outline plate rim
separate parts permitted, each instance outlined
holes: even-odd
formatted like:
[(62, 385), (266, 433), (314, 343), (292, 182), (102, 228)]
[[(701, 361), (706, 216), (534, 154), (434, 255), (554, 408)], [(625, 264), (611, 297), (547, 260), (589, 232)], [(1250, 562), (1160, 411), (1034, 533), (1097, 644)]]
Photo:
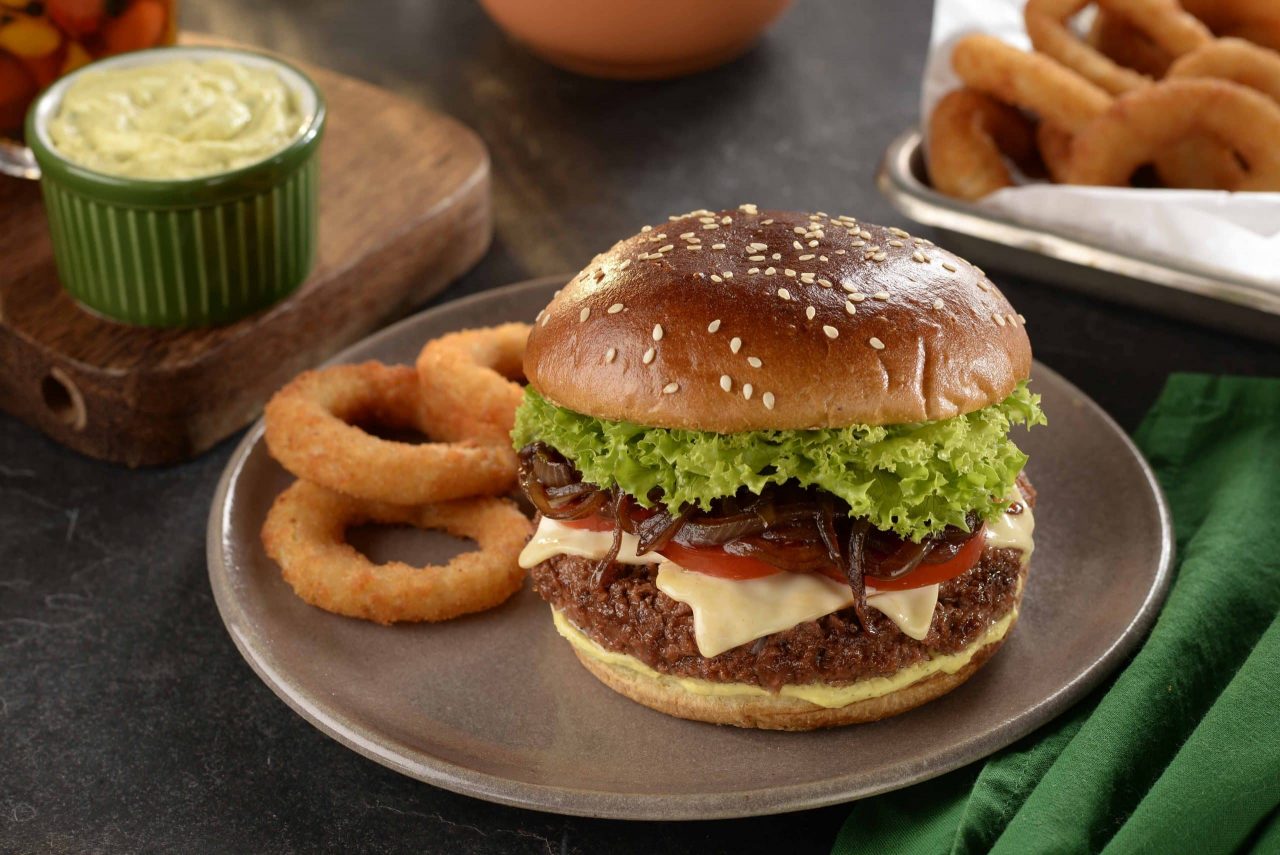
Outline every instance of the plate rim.
[[(1035, 360), (1033, 372), (1051, 375), (1084, 403), (1116, 435), (1139, 464), (1139, 469), (1155, 501), (1160, 529), (1160, 548), (1155, 575), (1140, 607), (1109, 648), (1095, 659), (1080, 675), (1023, 712), (994, 739), (987, 733), (947, 747), (940, 764), (918, 769), (904, 768), (901, 775), (874, 785), (856, 785), (846, 774), (789, 785), (697, 794), (623, 793), (526, 782), (483, 772), (416, 751), (391, 738), (377, 734), (294, 684), (272, 666), (268, 645), (252, 642), (244, 610), (231, 591), (231, 571), (224, 534), (229, 528), (227, 497), (263, 433), (263, 419), (257, 419), (234, 449), (217, 483), (206, 527), (206, 554), (210, 585), (220, 617), (239, 653), (268, 688), (298, 715), (327, 736), (367, 758), (414, 779), (464, 795), (514, 807), (584, 817), (652, 821), (728, 819), (814, 809), (858, 800), (918, 784), (982, 759), (1038, 729), (1067, 710), (1101, 682), (1142, 643), (1158, 615), (1172, 580), (1175, 544), (1170, 509), (1154, 472), (1128, 435), (1092, 398), (1052, 369)], [(569, 281), (570, 276), (546, 276), (492, 289), (434, 305), (413, 314), (349, 346), (323, 364), (336, 364), (361, 358), (355, 355), (444, 307), (457, 308), (497, 297), (518, 294)]]

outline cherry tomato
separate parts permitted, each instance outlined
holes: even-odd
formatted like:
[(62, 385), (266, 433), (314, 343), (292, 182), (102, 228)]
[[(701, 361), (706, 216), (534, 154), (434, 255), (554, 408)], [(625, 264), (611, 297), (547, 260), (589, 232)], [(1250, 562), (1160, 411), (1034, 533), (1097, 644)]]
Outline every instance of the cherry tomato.
[(760, 578), (784, 572), (771, 564), (749, 557), (734, 556), (725, 552), (722, 547), (688, 547), (672, 542), (659, 550), (660, 554), (686, 569), (721, 578), (740, 580)]
[(105, 0), (47, 0), (47, 14), (63, 31), (77, 38), (82, 38), (95, 32), (101, 23), (105, 10)]
[(166, 6), (157, 0), (137, 0), (117, 18), (108, 18), (102, 30), (104, 44), (109, 55), (148, 48), (158, 44), (164, 39), (167, 18)]

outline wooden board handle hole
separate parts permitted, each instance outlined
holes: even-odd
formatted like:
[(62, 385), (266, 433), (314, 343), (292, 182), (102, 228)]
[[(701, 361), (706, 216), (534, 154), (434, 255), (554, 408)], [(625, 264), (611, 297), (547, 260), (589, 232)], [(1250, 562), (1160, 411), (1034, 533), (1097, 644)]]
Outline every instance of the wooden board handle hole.
[(53, 367), (41, 383), (41, 396), (46, 407), (55, 418), (77, 431), (83, 430), (87, 423), (87, 415), (82, 394), (71, 378), (59, 368)]

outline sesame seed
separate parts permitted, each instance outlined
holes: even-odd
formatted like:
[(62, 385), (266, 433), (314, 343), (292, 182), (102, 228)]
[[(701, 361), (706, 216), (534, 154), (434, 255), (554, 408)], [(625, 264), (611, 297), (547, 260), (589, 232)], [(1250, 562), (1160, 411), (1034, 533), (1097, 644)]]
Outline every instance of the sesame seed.
[(863, 302), (866, 298), (866, 295), (856, 292), (850, 294), (849, 299), (855, 303)]
[(809, 241), (807, 245), (812, 248), (812, 247), (816, 247), (820, 244), (818, 240), (814, 239)]
[(776, 269), (771, 266), (764, 270), (765, 275), (776, 275)]
[(716, 230), (720, 226), (714, 223), (705, 224), (701, 227), (705, 230)]
[(733, 278), (733, 272), (727, 270), (723, 272), (723, 278), (728, 279)]
[(631, 264), (631, 259), (625, 259), (619, 266), (619, 271), (624, 270)]
[(816, 317), (816, 310), (814, 306), (811, 305), (806, 308), (806, 315), (807, 319), (812, 320)]
[(945, 261), (940, 265), (949, 272), (955, 273), (957, 269), (955, 265), (949, 262)]
[(777, 291), (777, 295), (784, 300), (790, 300), (791, 298), (790, 292), (785, 288), (779, 288)]
[(615, 348), (611, 347), (606, 351), (605, 358), (605, 363), (611, 363), (615, 360), (617, 352)]
[(545, 327), (550, 319), (550, 315), (544, 315), (541, 321), (541, 326)]
[(624, 304), (620, 302), (611, 305), (607, 310), (607, 314), (616, 314), (624, 310)]
[(762, 225), (770, 225), (774, 223), (774, 219), (771, 218), (760, 221)]
[(580, 312), (579, 316), (580, 322), (585, 322), (589, 317), (591, 311), (589, 307), (583, 307)]
[(793, 248), (799, 250), (803, 248), (803, 245), (798, 241), (793, 241)]
[(829, 260), (827, 256), (825, 255), (819, 255), (819, 260), (823, 262), (827, 262)]
[(714, 217), (709, 216), (699, 217), (699, 222), (705, 224), (714, 224), (716, 221)]
[(829, 288), (833, 287), (833, 283), (828, 279), (820, 278), (816, 281), (824, 288)]
[(722, 217), (720, 222), (725, 225), (733, 223), (731, 217), (726, 215)]
[(747, 383), (742, 386), (742, 392), (744, 399), (749, 400), (751, 399), (753, 391), (753, 387), (751, 383)]
[(779, 253), (774, 253), (770, 256), (772, 260), (780, 260), (781, 258), (781, 254)]
[(711, 280), (718, 283), (723, 282), (723, 278), (716, 274), (712, 274), (710, 277)]
[(748, 256), (748, 260), (753, 261), (757, 261), (757, 262), (765, 260), (765, 256), (757, 254), (757, 255)]
[(909, 233), (902, 229), (897, 227), (889, 227), (888, 230), (890, 233), (903, 238), (908, 238), (910, 237)]
[(881, 340), (876, 337), (871, 337), (868, 341), (871, 347), (877, 350), (882, 350), (886, 347)]
[(809, 215), (809, 220), (817, 220), (822, 218), (826, 216), (820, 212), (813, 214)]
[(759, 251), (763, 251), (767, 248), (767, 244), (760, 242), (751, 242), (747, 245), (749, 249)]
[(856, 313), (856, 307), (852, 301), (846, 300), (844, 304), (845, 310), (851, 315)]
[(644, 352), (642, 359), (642, 363), (646, 365), (650, 364), (653, 360), (656, 354), (656, 351), (652, 346)]
[(757, 267), (753, 267), (748, 269), (748, 274), (758, 274), (761, 270)]
[(742, 345), (742, 341), (740, 337), (733, 337), (730, 342), (730, 348), (732, 353), (736, 354), (739, 352)]
[(1026, 318), (1020, 313), (1018, 313), (1017, 316), (1018, 320), (1024, 325), (1026, 324)]
[(679, 237), (686, 240), (693, 238), (695, 236), (695, 232), (688, 232), (682, 233)]
[(712, 245), (712, 250), (722, 250), (726, 248), (726, 245), (722, 243), (717, 243)]
[(662, 390), (664, 394), (673, 394), (678, 391), (680, 387), (677, 382), (670, 382), (664, 386)]
[(1006, 322), (1004, 316), (998, 313), (993, 313), (993, 318), (999, 326), (1005, 326)]
[(1006, 319), (1010, 325), (1016, 325), (1016, 317), (1011, 313), (1006, 315)]
[(772, 392), (765, 392), (762, 396), (762, 401), (767, 410), (774, 410), (775, 398)]
[(740, 205), (739, 204), (739, 209), (745, 213), (753, 215), (758, 213), (757, 205), (750, 203), (745, 203)]
[(721, 325), (721, 319), (715, 319), (708, 325), (707, 330), (708, 333), (714, 333), (718, 331)]
[(823, 325), (823, 332), (828, 338), (833, 339), (837, 338), (839, 334), (838, 330), (834, 327), (829, 325)]
[(847, 254), (847, 251), (843, 249), (836, 249), (835, 254), (839, 255), (843, 255)]
[(663, 253), (668, 252), (674, 249), (674, 244), (665, 244), (659, 248), (658, 252)]
[(933, 305), (933, 309), (940, 310), (944, 308), (944, 301), (940, 298), (934, 300)]
[(841, 288), (847, 291), (853, 293), (858, 291), (857, 286), (851, 283), (847, 282), (841, 282)]
[(798, 260), (803, 261), (812, 260), (815, 256), (811, 253), (807, 254), (799, 255)]
[(990, 292), (991, 286), (984, 280), (980, 279), (977, 282), (978, 287), (985, 292)]
[(646, 225), (642, 227), (641, 231), (646, 233), (652, 230), (653, 227), (650, 225)]
[(976, 266), (972, 266), (974, 271), (979, 277), (985, 277), (984, 271), (980, 268)]
[(792, 269), (786, 268), (788, 269), (784, 269), (784, 274), (788, 277), (794, 278), (796, 275), (796, 271)]
[(796, 234), (804, 235), (807, 231), (804, 227), (800, 226), (796, 226), (793, 230)]
[(912, 256), (913, 260), (919, 263), (925, 263), (926, 259), (924, 253), (916, 249)]
[(703, 247), (699, 245), (690, 244), (685, 246), (685, 250), (701, 250)]
[[(855, 247), (860, 247), (865, 246), (865, 241), (860, 239), (856, 239), (851, 242), (851, 246)], [(838, 251), (839, 254), (844, 254), (843, 251)]]
[(664, 332), (662, 327), (660, 324), (656, 324), (652, 331), (652, 337), (655, 342), (660, 341), (663, 337)]
[(747, 361), (750, 366), (754, 368), (758, 368), (762, 367), (762, 360), (757, 357), (752, 356), (747, 358)]
[(873, 298), (878, 300), (885, 301), (890, 299), (889, 293), (884, 291), (880, 291), (873, 294)]
[(872, 233), (864, 229), (859, 232), (860, 237), (866, 240), (872, 240)]
[(897, 247), (899, 248), (905, 246), (904, 242), (900, 240), (888, 240), (888, 244), (893, 247)]
[(800, 276), (801, 281), (806, 284), (813, 284), (814, 280), (815, 274), (811, 272), (802, 272)]
[(732, 380), (729, 375), (721, 375), (719, 382), (722, 389), (726, 392), (730, 392), (732, 389)]

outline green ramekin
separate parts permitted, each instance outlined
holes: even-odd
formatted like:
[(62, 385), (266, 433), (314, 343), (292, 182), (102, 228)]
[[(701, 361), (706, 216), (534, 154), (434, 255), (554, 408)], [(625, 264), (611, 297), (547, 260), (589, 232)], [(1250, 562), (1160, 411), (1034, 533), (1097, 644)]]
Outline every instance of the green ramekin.
[(61, 156), (48, 138), (46, 124), (57, 112), (64, 92), (83, 70), (60, 79), (37, 99), (26, 116), (26, 138), (41, 169), (41, 182), (58, 272), (65, 290), (84, 306), (108, 318), (132, 324), (165, 327), (199, 327), (230, 322), (275, 303), (299, 286), (310, 272), (315, 255), (317, 220), (317, 151), (327, 116), (323, 97), (314, 82), (294, 66), (266, 55), (237, 49), (180, 46), (140, 51), (92, 63), (87, 70), (181, 59), (231, 58), (249, 65), (272, 67), (295, 92), (308, 121), (299, 136), (277, 154), (240, 169), (190, 179), (152, 180), (111, 176), (78, 166)]

